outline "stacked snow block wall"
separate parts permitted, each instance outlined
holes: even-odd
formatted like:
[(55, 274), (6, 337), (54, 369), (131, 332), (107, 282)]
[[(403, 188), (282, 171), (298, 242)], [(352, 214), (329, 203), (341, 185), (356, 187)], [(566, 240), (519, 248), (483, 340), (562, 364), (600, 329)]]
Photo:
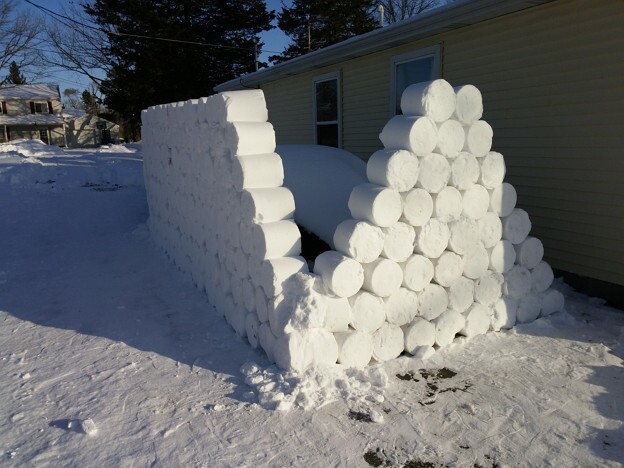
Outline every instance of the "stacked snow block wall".
[(352, 367), (392, 359), (404, 352), (423, 358), (453, 342), (458, 335), (468, 337), (530, 321), (563, 308), (563, 295), (550, 288), (554, 273), (544, 260), (542, 242), (529, 235), (531, 224), (527, 213), (516, 207), (516, 191), (504, 181), (505, 165), (502, 154), (491, 151), (493, 131), (481, 117), (483, 109), (480, 92), (471, 85), (455, 88), (440, 80), (410, 86), (401, 97), (402, 115), (392, 118), (379, 136), (385, 148), (372, 155), (367, 164), (368, 183), (354, 187), (348, 203), (352, 217), (339, 225), (334, 233), (334, 248), (316, 257), (312, 274), (301, 252), (301, 235), (294, 220), (295, 202), (291, 191), (283, 186), (284, 174), (262, 90), (228, 92), (201, 99), (152, 107), (143, 112), (144, 167), (152, 236), (181, 270), (191, 273), (194, 283), (204, 290), (218, 313), (254, 347), (261, 347), (271, 361), (286, 369), (302, 370), (309, 366), (338, 363)]
[(482, 95), (476, 87), (469, 85), (453, 88), (445, 80), (410, 85), (400, 98), (403, 115), (393, 116), (379, 135), (385, 149), (375, 152), (366, 164), (369, 183), (354, 187), (348, 203), (352, 218), (340, 224), (334, 234), (334, 251), (325, 252), (316, 259), (314, 271), (321, 276), (330, 293), (347, 301), (351, 312), (349, 327), (335, 334), (339, 347), (338, 363), (357, 366), (367, 365), (371, 358), (380, 362), (395, 358), (404, 351), (422, 358), (451, 344), (457, 336), (470, 337), (527, 322), (563, 309), (563, 295), (550, 287), (553, 280), (552, 268), (543, 260), (543, 245), (537, 238), (529, 236), (531, 225), (527, 212), (516, 207), (516, 190), (504, 180), (506, 169), (503, 155), (491, 150), (493, 130), (481, 117), (483, 112)]
[(144, 172), (150, 214), (149, 226), (153, 239), (182, 271), (189, 272), (196, 286), (205, 291), (211, 303), (239, 335), (245, 337), (253, 347), (262, 347), (270, 359), (285, 368), (303, 368), (311, 364), (336, 363), (338, 352), (337, 344), (331, 332), (325, 329), (325, 309), (319, 305), (323, 297), (312, 288), (323, 284), (310, 274), (296, 276), (309, 271), (307, 262), (301, 256), (301, 235), (294, 221), (295, 203), (291, 191), (282, 186), (284, 177), (281, 158), (275, 151), (275, 133), (270, 123), (263, 92), (259, 90), (220, 93), (207, 98), (150, 107), (142, 112), (143, 132)]

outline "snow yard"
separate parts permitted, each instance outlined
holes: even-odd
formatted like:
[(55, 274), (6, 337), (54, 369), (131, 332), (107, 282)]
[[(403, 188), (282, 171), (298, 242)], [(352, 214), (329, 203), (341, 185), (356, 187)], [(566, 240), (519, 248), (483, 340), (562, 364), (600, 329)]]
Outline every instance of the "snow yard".
[[(95, 152), (58, 150), (28, 142), (14, 147), (0, 145), (0, 269), (0, 465), (5, 466), (451, 466), (620, 466), (624, 461), (624, 314), (556, 283), (566, 294), (566, 311), (508, 331), (483, 335), (441, 351), (425, 362), (405, 357), (363, 370), (326, 370), (298, 375), (277, 371), (260, 351), (251, 349), (208, 304), (208, 300), (149, 240), (140, 147), (113, 147)], [(278, 393), (293, 394), (297, 403), (289, 413), (269, 409)]]

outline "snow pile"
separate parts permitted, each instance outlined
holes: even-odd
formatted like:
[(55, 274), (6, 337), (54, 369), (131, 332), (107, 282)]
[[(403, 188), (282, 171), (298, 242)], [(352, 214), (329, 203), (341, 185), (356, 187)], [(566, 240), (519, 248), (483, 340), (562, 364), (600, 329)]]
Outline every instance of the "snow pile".
[(385, 148), (373, 154), (366, 165), (368, 181), (353, 188), (347, 202), (352, 217), (338, 225), (332, 238), (335, 251), (325, 252), (317, 258), (314, 271), (321, 276), (330, 294), (347, 300), (351, 315), (348, 326), (336, 334), (339, 350), (339, 364), (364, 366), (372, 359), (381, 362), (396, 358), (403, 352), (422, 358), (453, 343), (457, 336), (470, 338), (488, 331), (514, 327), (515, 323), (525, 323), (563, 309), (563, 295), (550, 287), (553, 280), (552, 268), (543, 259), (543, 246), (539, 240), (530, 236), (531, 224), (527, 213), (516, 206), (516, 192), (510, 184), (504, 183), (505, 165), (503, 155), (491, 150), (493, 131), (481, 117), (483, 110), (480, 91), (471, 85), (454, 88), (443, 79), (409, 86), (401, 97), (403, 114), (393, 117), (382, 130), (380, 138)]
[(103, 145), (99, 147), (96, 151), (98, 153), (116, 153), (120, 154), (127, 153), (137, 153), (138, 149), (127, 145), (113, 144), (108, 145)]
[(0, 153), (16, 153), (24, 156), (25, 157), (39, 157), (63, 155), (64, 151), (57, 146), (44, 144), (44, 142), (38, 139), (16, 139), (6, 143), (0, 144)]

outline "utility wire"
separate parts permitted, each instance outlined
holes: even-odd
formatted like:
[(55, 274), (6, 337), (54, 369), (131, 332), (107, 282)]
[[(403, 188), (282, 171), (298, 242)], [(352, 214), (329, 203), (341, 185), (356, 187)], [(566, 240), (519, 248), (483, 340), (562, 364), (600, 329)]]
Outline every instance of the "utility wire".
[[(42, 11), (52, 18), (69, 27), (65, 22), (59, 19), (60, 18), (77, 24), (83, 27), (110, 35), (140, 39), (155, 40), (159, 41), (201, 46), (225, 49), (251, 51), (255, 48), (249, 48), (208, 43), (167, 38), (118, 32), (101, 29), (101, 28), (86, 24), (75, 19), (59, 13), (37, 4), (29, 0), (23, 0), (27, 3)], [(282, 52), (262, 49), (262, 52), (276, 53), (280, 53)]]

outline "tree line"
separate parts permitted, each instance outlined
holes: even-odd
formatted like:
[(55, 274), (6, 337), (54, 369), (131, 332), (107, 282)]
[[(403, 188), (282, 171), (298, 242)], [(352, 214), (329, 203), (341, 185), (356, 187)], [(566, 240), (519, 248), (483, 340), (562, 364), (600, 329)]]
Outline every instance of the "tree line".
[(31, 10), (18, 9), (14, 0), (0, 0), (0, 78), (0, 84), (26, 82), (25, 74), (37, 78), (37, 72), (52, 67), (79, 73), (91, 79), (94, 87), (77, 98), (78, 90), (72, 90), (64, 96), (67, 104), (74, 107), (82, 105), (97, 113), (105, 106), (123, 124), (130, 138), (140, 138), (140, 110), (155, 104), (178, 101), (211, 94), (213, 87), (220, 83), (268, 65), (257, 60), (264, 46), (260, 34), (278, 26), (290, 39), (284, 50), (269, 57), (270, 64), (278, 63), (370, 31), (381, 26), (379, 14), (383, 10), (386, 25), (434, 7), (445, 0), (303, 0), (282, 1), (280, 11), (268, 10), (265, 0), (83, 0), (56, 11), (35, 0), (24, 0), (32, 6)]

